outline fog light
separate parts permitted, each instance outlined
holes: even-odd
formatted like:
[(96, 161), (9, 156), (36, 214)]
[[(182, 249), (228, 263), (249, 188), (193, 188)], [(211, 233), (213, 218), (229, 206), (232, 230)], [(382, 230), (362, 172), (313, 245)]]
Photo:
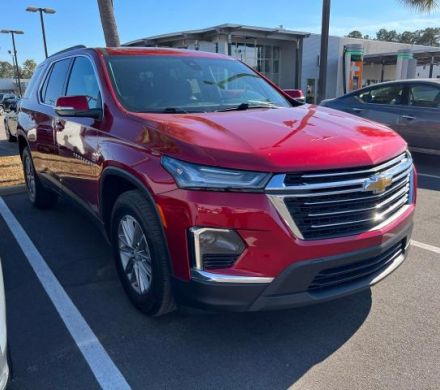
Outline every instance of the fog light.
[(206, 269), (227, 268), (232, 266), (245, 249), (245, 245), (240, 237), (235, 231), (226, 229), (202, 228), (190, 228), (191, 237), (191, 241), (193, 248), (193, 256), (196, 269)]

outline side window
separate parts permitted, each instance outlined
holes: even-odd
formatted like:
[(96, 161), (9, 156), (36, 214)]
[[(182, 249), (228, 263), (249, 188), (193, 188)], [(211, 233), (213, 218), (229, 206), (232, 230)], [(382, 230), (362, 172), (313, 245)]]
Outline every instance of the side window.
[(382, 87), (374, 88), (370, 90), (370, 95), (368, 103), (380, 104), (393, 105), (400, 105), (404, 104), (403, 97), (403, 87), (400, 85), (391, 85)]
[(440, 108), (440, 89), (433, 86), (427, 85), (418, 85), (410, 87), (409, 98), (409, 104), (412, 106), (434, 108)]
[(99, 87), (93, 67), (89, 59), (82, 57), (77, 57), (74, 62), (68, 83), (66, 96), (75, 96), (79, 95), (88, 97), (89, 107), (92, 109), (101, 107), (101, 100)]
[(360, 93), (361, 94), (356, 95), (356, 98), (360, 100), (365, 103), (371, 103), (372, 98), (371, 94), (371, 90), (367, 90)]
[(44, 67), (40, 66), (36, 68), (28, 85), (23, 96), (23, 98), (28, 99), (34, 91), (37, 86), (39, 80), (42, 72), (43, 68)]
[(55, 106), (56, 101), (59, 97), (64, 95), (64, 89), (65, 81), (70, 62), (70, 59), (67, 59), (56, 62), (52, 67), (50, 74), (43, 87), (42, 94), (42, 98), (43, 102), (50, 105)]

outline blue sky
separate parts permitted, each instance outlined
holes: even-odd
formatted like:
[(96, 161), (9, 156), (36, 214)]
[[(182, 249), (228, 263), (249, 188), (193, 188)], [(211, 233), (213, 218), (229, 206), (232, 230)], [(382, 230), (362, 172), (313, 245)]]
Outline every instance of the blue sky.
[[(274, 0), (270, 1), (252, 0), (222, 0), (218, 1), (200, 0), (114, 0), (116, 17), (119, 28), (121, 42), (126, 42), (140, 37), (188, 29), (196, 29), (224, 23), (233, 23), (272, 27), (282, 25), (286, 28), (302, 31), (320, 32), (321, 0)], [(44, 59), (40, 26), (37, 14), (25, 12), (25, 8), (29, 5), (52, 7), (58, 12), (54, 15), (47, 15), (45, 19), (49, 53), (80, 43), (89, 46), (104, 46), (104, 39), (100, 23), (96, 0), (3, 0), (7, 6), (2, 8), (0, 14), (0, 29), (23, 29), (26, 35), (17, 36), (17, 49), (20, 63), (27, 58), (32, 58), (39, 62)], [(430, 14), (420, 14), (403, 6), (399, 0), (332, 0), (331, 33), (335, 35), (343, 35), (355, 29), (360, 30), (365, 34), (373, 35), (380, 28), (395, 29), (399, 31), (420, 29), (427, 27), (440, 27), (440, 10)], [(0, 60), (11, 60), (8, 51), (11, 47), (10, 35), (0, 34)]]

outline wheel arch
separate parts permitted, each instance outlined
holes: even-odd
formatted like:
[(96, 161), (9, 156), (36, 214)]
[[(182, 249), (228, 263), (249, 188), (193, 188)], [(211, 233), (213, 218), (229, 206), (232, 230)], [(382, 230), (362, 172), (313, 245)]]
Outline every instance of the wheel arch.
[(19, 154), (21, 159), (22, 158), (23, 152), (26, 147), (29, 147), (27, 140), (25, 136), (19, 132), (17, 132), (17, 139), (19, 150)]
[(111, 216), (114, 205), (119, 196), (128, 191), (133, 190), (139, 190), (153, 206), (157, 219), (160, 225), (165, 246), (168, 255), (169, 265), (172, 272), (174, 268), (170, 252), (168, 247), (168, 243), (162, 220), (153, 196), (149, 188), (143, 183), (141, 179), (121, 168), (111, 166), (106, 168), (105, 168), (101, 176), (99, 194), (99, 204), (100, 214), (108, 237), (111, 238)]

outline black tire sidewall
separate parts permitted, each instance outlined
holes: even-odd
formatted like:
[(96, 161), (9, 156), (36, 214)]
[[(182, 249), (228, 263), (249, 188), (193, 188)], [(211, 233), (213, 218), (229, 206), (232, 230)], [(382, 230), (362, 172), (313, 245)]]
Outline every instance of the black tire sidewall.
[[(28, 148), (23, 149), (23, 156), (22, 160), (23, 166), (23, 170), (25, 181), (28, 197), (30, 201), (32, 204), (36, 204), (36, 200), (38, 195), (37, 193), (38, 189), (37, 183), (37, 179), (32, 159), (31, 154)], [(34, 173), (35, 187), (35, 193), (33, 197), (32, 196), (29, 190), (28, 186), (26, 168), (26, 159), (29, 159)]]
[[(150, 230), (141, 212), (137, 208), (135, 204), (131, 205), (124, 202), (117, 202), (113, 212), (111, 230), (111, 240), (118, 273), (124, 288), (134, 305), (144, 312), (154, 314), (158, 309), (161, 304), (164, 286), (162, 282), (166, 277), (161, 260), (162, 256), (167, 255), (163, 251), (163, 243), (155, 243)], [(152, 260), (152, 279), (150, 287), (144, 294), (138, 294), (132, 287), (123, 268), (119, 253), (118, 236), (118, 229), (120, 221), (126, 215), (133, 217), (140, 225), (146, 238), (149, 247)], [(157, 224), (157, 221), (153, 220), (148, 223)], [(156, 229), (160, 227), (155, 226)]]

